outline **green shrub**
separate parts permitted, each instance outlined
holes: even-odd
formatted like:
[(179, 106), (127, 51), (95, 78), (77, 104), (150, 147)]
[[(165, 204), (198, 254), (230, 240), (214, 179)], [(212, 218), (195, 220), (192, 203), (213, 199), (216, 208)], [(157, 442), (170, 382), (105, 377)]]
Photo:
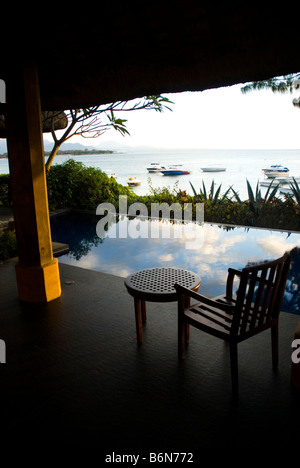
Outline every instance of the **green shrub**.
[(4, 231), (0, 231), (0, 261), (3, 261), (16, 256), (17, 254), (17, 249), (15, 232), (10, 230), (2, 230)]
[[(109, 177), (99, 169), (87, 167), (82, 163), (70, 159), (62, 164), (52, 166), (47, 178), (48, 197), (50, 210), (69, 208), (93, 211), (94, 213), (99, 203), (105, 202), (112, 203), (118, 211), (119, 195), (126, 195), (128, 207), (136, 201), (143, 203), (147, 206), (149, 216), (151, 212), (151, 203), (166, 203), (170, 206), (178, 201), (183, 207), (185, 203), (192, 203), (194, 215), (197, 203), (204, 203), (204, 221), (209, 222), (236, 225), (254, 226), (274, 229), (295, 230), (300, 230), (300, 204), (294, 192), (293, 196), (286, 196), (282, 199), (276, 198), (276, 191), (272, 186), (262, 198), (258, 185), (255, 192), (247, 181), (249, 199), (242, 201), (231, 186), (225, 194), (221, 194), (221, 185), (215, 190), (214, 183), (207, 191), (204, 183), (198, 194), (192, 185), (194, 195), (190, 195), (183, 191), (178, 189), (178, 182), (172, 187), (152, 188), (151, 179), (148, 179), (150, 194), (142, 196), (138, 196), (129, 188), (117, 183), (115, 179)], [(0, 195), (10, 203), (9, 175), (1, 175), (0, 180)], [(8, 238), (3, 238), (8, 245), (12, 242), (12, 234), (7, 234)], [(231, 190), (234, 196), (230, 198), (229, 194)]]
[(11, 198), (10, 179), (10, 175), (8, 174), (0, 174), (0, 205), (7, 206), (11, 206)]
[(115, 179), (109, 177), (99, 169), (91, 167), (87, 167), (82, 163), (70, 159), (60, 165), (53, 165), (47, 176), (47, 182), (49, 206), (50, 210), (62, 208), (71, 208), (91, 210), (95, 210), (98, 204), (104, 202), (109, 202), (117, 206), (121, 194), (126, 195), (130, 198), (136, 197), (129, 188), (117, 183)]

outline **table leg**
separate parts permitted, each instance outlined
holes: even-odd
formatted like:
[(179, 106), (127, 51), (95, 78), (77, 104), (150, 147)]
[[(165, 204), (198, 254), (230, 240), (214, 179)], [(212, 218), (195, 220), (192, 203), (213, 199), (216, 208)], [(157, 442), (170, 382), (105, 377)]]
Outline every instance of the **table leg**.
[(136, 325), (137, 341), (140, 343), (142, 343), (143, 339), (142, 326), (142, 322), (141, 303), (142, 302), (140, 299), (136, 298), (134, 298), (135, 316)]
[(146, 308), (145, 301), (143, 300), (141, 300), (141, 306), (142, 318), (142, 322), (146, 322), (147, 317), (146, 316)]

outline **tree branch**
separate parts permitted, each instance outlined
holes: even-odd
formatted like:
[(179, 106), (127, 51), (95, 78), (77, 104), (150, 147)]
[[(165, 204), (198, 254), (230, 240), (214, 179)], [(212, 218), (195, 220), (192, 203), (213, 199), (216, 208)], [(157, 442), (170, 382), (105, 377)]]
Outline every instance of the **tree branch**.
[(166, 97), (159, 95), (152, 95), (133, 101), (119, 101), (106, 105), (96, 106), (86, 109), (71, 109), (65, 112), (68, 118), (69, 124), (62, 136), (58, 139), (53, 126), (51, 133), (54, 143), (54, 145), (46, 163), (46, 169), (49, 173), (50, 167), (59, 148), (63, 143), (75, 135), (79, 135), (85, 138), (95, 138), (100, 136), (108, 130), (112, 128), (119, 132), (123, 136), (130, 134), (126, 127), (127, 120), (116, 117), (115, 113), (120, 112), (125, 112), (137, 110), (154, 110), (162, 113), (165, 109), (172, 110), (169, 106), (174, 103)]

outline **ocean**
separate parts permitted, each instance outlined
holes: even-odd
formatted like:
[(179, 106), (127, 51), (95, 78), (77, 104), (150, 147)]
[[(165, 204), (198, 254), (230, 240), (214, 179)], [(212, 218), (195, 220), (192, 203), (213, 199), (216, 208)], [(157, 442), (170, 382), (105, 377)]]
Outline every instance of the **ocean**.
[[(289, 175), (300, 177), (300, 150), (278, 150), (247, 150), (243, 149), (223, 150), (204, 149), (194, 150), (156, 150), (140, 151), (133, 149), (129, 151), (117, 152), (112, 154), (56, 156), (54, 164), (59, 164), (70, 158), (82, 162), (86, 165), (99, 168), (104, 171), (112, 171), (116, 173), (118, 183), (126, 186), (129, 177), (136, 177), (141, 181), (141, 185), (132, 189), (138, 194), (143, 195), (150, 193), (149, 178), (153, 188), (168, 187), (172, 190), (178, 182), (178, 188), (192, 195), (190, 181), (198, 192), (202, 186), (203, 180), (208, 191), (214, 179), (215, 189), (222, 183), (221, 193), (224, 193), (231, 185), (239, 194), (241, 199), (248, 199), (246, 179), (255, 190), (257, 182), (264, 180), (263, 168), (275, 164), (280, 164), (286, 166), (291, 170)], [(188, 175), (174, 176), (165, 176), (161, 174), (149, 174), (146, 167), (155, 162), (165, 165), (181, 164), (192, 172)], [(209, 166), (216, 165), (226, 167), (226, 172), (205, 173), (201, 171), (201, 167)], [(0, 159), (0, 173), (9, 173), (8, 159)], [(267, 189), (262, 188), (262, 193)]]

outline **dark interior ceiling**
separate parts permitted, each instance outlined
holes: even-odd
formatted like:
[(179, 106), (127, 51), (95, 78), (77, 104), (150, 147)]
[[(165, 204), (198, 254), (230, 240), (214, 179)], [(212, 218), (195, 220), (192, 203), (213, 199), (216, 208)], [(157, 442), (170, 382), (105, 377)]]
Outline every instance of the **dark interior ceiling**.
[(300, 71), (298, 28), (295, 26), (299, 7), (291, 7), (287, 12), (283, 5), (255, 6), (241, 2), (236, 5), (205, 3), (195, 0), (164, 2), (133, 1), (123, 2), (117, 0), (113, 2), (98, 2), (94, 6), (81, 4), (78, 11), (64, 15), (56, 4), (54, 14), (45, 9), (40, 21), (35, 14), (22, 20), (18, 27), (10, 28), (9, 47), (3, 50), (0, 71), (0, 78), (9, 79), (9, 73), (14, 71), (14, 65), (20, 60), (32, 60), (38, 63), (42, 108), (49, 110), (83, 107), (154, 94), (201, 90), (272, 77)]

